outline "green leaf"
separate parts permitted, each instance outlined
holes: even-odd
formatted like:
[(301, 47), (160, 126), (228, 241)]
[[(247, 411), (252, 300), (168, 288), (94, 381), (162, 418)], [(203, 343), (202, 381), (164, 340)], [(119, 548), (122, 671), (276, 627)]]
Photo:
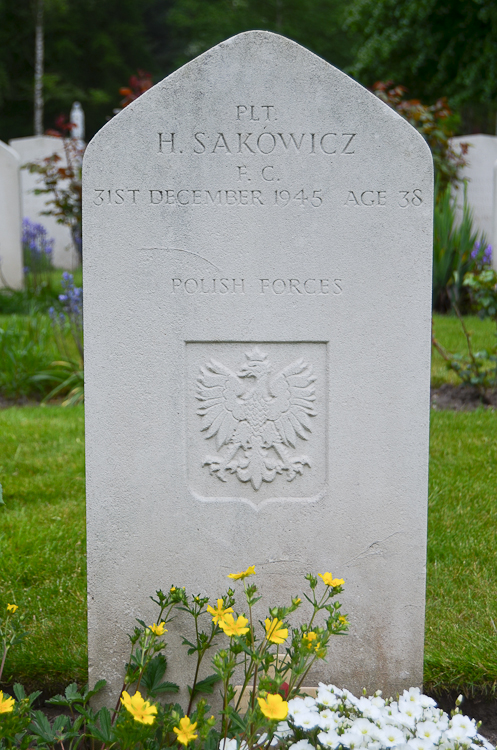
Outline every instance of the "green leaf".
[(42, 711), (34, 711), (34, 719), (30, 725), (29, 728), (32, 733), (38, 736), (47, 743), (52, 744), (54, 741), (54, 736), (49, 721)]
[(103, 689), (107, 684), (105, 679), (101, 679), (96, 682), (94, 686), (90, 691), (88, 688), (88, 684), (85, 688), (83, 695), (86, 702)]
[(179, 686), (174, 683), (162, 681), (167, 667), (167, 660), (163, 655), (159, 654), (152, 659), (147, 666), (142, 677), (141, 682), (150, 697), (155, 697), (166, 692), (175, 693), (179, 691)]
[(193, 690), (189, 685), (188, 689), (190, 696), (195, 696), (198, 694), (212, 694), (214, 689), (215, 684), (220, 681), (221, 678), (217, 674), (213, 674), (206, 678), (201, 681), (197, 682)]
[(107, 707), (103, 707), (97, 714), (97, 718), (99, 722), (99, 727), (92, 725), (92, 734), (103, 742), (105, 743), (109, 743), (113, 742), (114, 738), (110, 713)]

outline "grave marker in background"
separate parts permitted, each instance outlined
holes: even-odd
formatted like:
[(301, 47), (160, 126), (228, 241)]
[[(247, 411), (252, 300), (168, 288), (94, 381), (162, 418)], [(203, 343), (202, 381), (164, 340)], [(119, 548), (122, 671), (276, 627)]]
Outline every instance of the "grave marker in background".
[[(41, 186), (40, 175), (30, 172), (26, 169), (21, 169), (22, 211), (23, 218), (28, 218), (33, 222), (42, 224), (48, 232), (48, 236), (55, 239), (52, 260), (54, 267), (71, 271), (79, 266), (79, 257), (73, 245), (70, 231), (68, 227), (57, 222), (54, 216), (41, 214), (48, 208), (46, 204), (50, 197), (46, 194), (36, 195), (33, 190)], [(39, 161), (56, 153), (60, 156), (64, 165), (66, 159), (62, 139), (51, 136), (34, 136), (22, 138), (12, 139), (9, 144), (21, 157), (21, 166), (29, 162)]]
[[(227, 590), (227, 574), (254, 564), (265, 604), (283, 604), (302, 591), (306, 572), (330, 572), (345, 579), (344, 609), (351, 621), (350, 635), (332, 643), (329, 665), (320, 663), (305, 682), (331, 681), (355, 691), (382, 689), (389, 694), (422, 683), (429, 408), (432, 230), (432, 157), (424, 140), (405, 120), (350, 78), (295, 43), (269, 32), (247, 32), (216, 46), (154, 87), (110, 121), (89, 144), (84, 161), (84, 257), (90, 679), (106, 678), (114, 696), (119, 690), (135, 616), (151, 621), (156, 612), (148, 596), (173, 584), (216, 598)], [(169, 679), (192, 683), (176, 622), (170, 629)]]
[[(488, 243), (492, 244), (493, 234), (494, 209), (493, 200), (493, 166), (497, 156), (497, 137), (483, 134), (457, 136), (451, 139), (451, 145), (458, 153), (462, 144), (469, 144), (469, 148), (465, 158), (468, 164), (460, 170), (460, 177), (467, 181), (467, 200), (473, 212), (474, 228), (485, 233)], [(462, 220), (462, 210), (464, 198), (464, 190), (461, 184), (457, 191), (457, 212), (458, 220)]]
[(6, 144), (0, 141), (0, 288), (8, 286), (14, 289), (22, 289), (24, 277), (23, 270), (22, 243), (20, 177), (20, 160), (16, 152)]

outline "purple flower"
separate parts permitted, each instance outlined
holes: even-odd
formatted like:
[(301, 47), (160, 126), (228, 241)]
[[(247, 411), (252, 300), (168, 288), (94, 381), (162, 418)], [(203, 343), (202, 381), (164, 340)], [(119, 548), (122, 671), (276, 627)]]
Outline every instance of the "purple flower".
[(492, 254), (492, 246), (488, 245), (482, 249), (481, 241), (476, 241), (473, 249), (471, 252), (471, 257), (475, 260), (478, 267), (482, 267), (491, 264)]
[(50, 258), (53, 251), (54, 239), (49, 237), (47, 231), (43, 225), (31, 221), (27, 218), (24, 218), (22, 224), (22, 243), (26, 258), (30, 259), (34, 267), (38, 260), (44, 255)]

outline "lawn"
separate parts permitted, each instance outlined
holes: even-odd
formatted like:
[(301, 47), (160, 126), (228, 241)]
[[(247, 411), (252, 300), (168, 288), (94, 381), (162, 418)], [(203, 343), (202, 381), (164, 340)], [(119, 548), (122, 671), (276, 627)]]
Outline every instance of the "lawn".
[[(0, 411), (0, 477), (6, 507), (0, 508), (0, 608), (15, 602), (26, 620), (27, 640), (9, 655), (3, 681), (19, 680), (29, 686), (57, 690), (73, 680), (83, 683), (86, 678), (86, 606), (84, 492), (84, 416), (82, 408), (40, 407), (14, 407)], [(425, 664), (425, 688), (434, 690), (444, 688), (497, 695), (497, 538), (495, 531), (497, 520), (496, 488), (497, 480), (497, 414), (481, 408), (474, 413), (438, 412), (431, 413), (431, 432)], [(435, 322), (437, 335), (448, 348), (458, 346), (457, 319), (441, 318)], [(482, 322), (474, 318), (467, 323), (483, 336), (492, 336), (490, 327), (477, 328)], [(433, 377), (446, 379), (446, 372), (434, 358)]]

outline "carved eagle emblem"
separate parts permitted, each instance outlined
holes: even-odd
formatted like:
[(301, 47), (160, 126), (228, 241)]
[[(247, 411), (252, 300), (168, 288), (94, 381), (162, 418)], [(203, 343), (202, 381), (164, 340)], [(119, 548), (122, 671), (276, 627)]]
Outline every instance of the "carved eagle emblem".
[(306, 440), (312, 429), (311, 418), (315, 416), (315, 379), (312, 366), (299, 358), (273, 375), (273, 369), (267, 355), (257, 347), (245, 353), (246, 360), (236, 373), (213, 358), (202, 366), (197, 381), (197, 398), (201, 403), (197, 413), (202, 419), (201, 429), (207, 439), (214, 438), (217, 454), (204, 456), (203, 466), (208, 466), (210, 473), (225, 482), (228, 473), (235, 474), (241, 482), (250, 482), (254, 490), (258, 490), (263, 482), (272, 482), (278, 474), (285, 475), (288, 482), (303, 474), (304, 466), (311, 466), (308, 455), (292, 455), (290, 449), (295, 447), (298, 439)]

